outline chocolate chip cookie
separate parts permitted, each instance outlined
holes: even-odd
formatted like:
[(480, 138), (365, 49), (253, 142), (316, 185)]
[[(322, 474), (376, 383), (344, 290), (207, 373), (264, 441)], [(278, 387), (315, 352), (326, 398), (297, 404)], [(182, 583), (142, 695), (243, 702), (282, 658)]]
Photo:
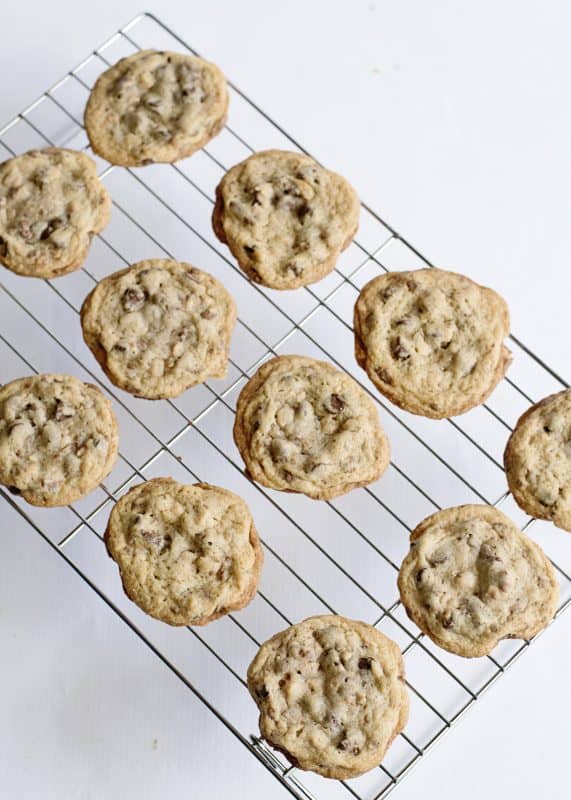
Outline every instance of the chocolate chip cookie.
[(112, 469), (118, 453), (118, 426), (109, 400), (94, 386), (67, 375), (44, 374), (15, 380), (0, 388), (0, 482), (35, 506), (61, 506), (69, 504), (93, 491)]
[(401, 600), (410, 618), (439, 646), (460, 656), (475, 657), (489, 654), (502, 638), (529, 639), (546, 626), (552, 618), (557, 607), (559, 592), (554, 569), (541, 548), (526, 535), (504, 514), (494, 507), (482, 505), (466, 505), (437, 512), (423, 521), (411, 534), (411, 548), (402, 565), (398, 580)]
[(274, 289), (292, 289), (313, 283), (323, 278), (332, 271), (340, 254), (351, 242), (357, 230), (360, 206), (356, 193), (344, 178), (318, 165), (313, 159), (301, 154), (276, 150), (256, 153), (228, 171), (217, 188), (212, 227), (220, 241), (227, 244), (244, 272), (255, 282)]
[(462, 275), (437, 269), (422, 269), (414, 271), (382, 274), (365, 285), (361, 291), (354, 310), (355, 353), (358, 364), (364, 368), (375, 385), (393, 403), (410, 412), (437, 419), (458, 415), (484, 402), (504, 375), (512, 355), (502, 342), (509, 332), (509, 313), (505, 301), (493, 290), (479, 285)]
[(247, 605), (255, 594), (263, 561), (263, 551), (249, 510), (245, 502), (231, 491), (203, 483), (183, 485), (170, 478), (156, 478), (134, 487), (116, 503), (104, 536), (109, 554), (118, 564), (124, 589), (129, 598), (148, 614), (171, 625), (202, 625)]
[(504, 461), (509, 488), (520, 507), (529, 514), (537, 518), (549, 520), (564, 530), (571, 531), (571, 390), (569, 389), (545, 398), (530, 408), (520, 417), (506, 447)]
[(236, 307), (230, 294), (214, 277), (185, 263), (167, 259), (152, 259), (137, 263), (102, 280), (85, 300), (80, 314), (84, 339), (110, 379), (114, 384), (137, 396), (150, 399), (174, 397), (210, 377), (223, 377), (226, 373), (231, 334), (236, 320)]
[(251, 478), (265, 486), (285, 491), (302, 493), (314, 499), (330, 499), (377, 480), (388, 466), (390, 453), (388, 441), (381, 426), (374, 403), (354, 380), (328, 363), (301, 356), (279, 356), (265, 363), (243, 388), (238, 398), (234, 430), (234, 438)]
[(111, 204), (109, 195), (97, 176), (95, 162), (83, 153), (60, 148), (47, 148), (40, 150), (34, 150), (0, 163), (0, 262), (19, 275), (51, 279), (78, 269), (87, 256), (92, 236), (102, 230), (109, 220)]
[(126, 166), (138, 166), (156, 162), (173, 162), (191, 155), (214, 137), (225, 124), (229, 99), (226, 81), (219, 67), (198, 57), (172, 52), (145, 50), (124, 58), (101, 75), (92, 90), (85, 112), (85, 126), (93, 150), (111, 163)]
[(360, 775), (378, 765), (392, 741), (403, 729), (407, 721), (409, 702), (404, 679), (404, 662), (398, 646), (390, 639), (368, 624), (333, 615), (323, 615), (309, 618), (279, 633), (263, 644), (248, 670), (248, 688), (260, 711), (260, 730), (265, 739), (299, 768), (316, 772), (328, 778), (346, 779)]

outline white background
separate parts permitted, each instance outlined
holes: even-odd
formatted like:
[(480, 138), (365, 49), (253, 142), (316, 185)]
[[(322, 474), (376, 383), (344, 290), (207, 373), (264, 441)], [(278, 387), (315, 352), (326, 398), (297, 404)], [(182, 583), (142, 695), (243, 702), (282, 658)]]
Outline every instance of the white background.
[[(354, 0), (350, 2), (183, 2), (167, 1), (149, 6), (199, 51), (218, 63), (232, 79), (324, 162), (348, 175), (364, 199), (433, 261), (492, 285), (509, 299), (514, 332), (569, 379), (567, 320), (570, 300), (569, 245), (571, 198), (570, 9), (565, 0), (452, 2)], [(3, 510), (0, 525), (0, 790), (5, 797), (42, 798), (254, 798), (287, 796), (158, 661), (13, 512)], [(397, 790), (394, 797), (477, 798), (481, 795), (568, 798), (569, 675), (571, 671), (571, 614), (567, 614), (553, 627)], [(92, 5), (64, 0), (9, 0), (2, 8), (0, 123), (10, 118), (141, 9), (140, 0), (100, 0)]]

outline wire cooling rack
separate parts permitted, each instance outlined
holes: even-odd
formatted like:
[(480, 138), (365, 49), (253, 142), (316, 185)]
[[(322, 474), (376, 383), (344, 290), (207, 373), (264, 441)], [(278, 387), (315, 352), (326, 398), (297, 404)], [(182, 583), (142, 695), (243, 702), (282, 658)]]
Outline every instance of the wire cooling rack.
[[(0, 383), (33, 372), (68, 372), (99, 385), (113, 398), (121, 429), (121, 453), (116, 468), (97, 491), (66, 509), (36, 510), (2, 489), (2, 496), (215, 715), (294, 797), (317, 800), (352, 797), (367, 800), (382, 799), (528, 647), (529, 642), (503, 641), (488, 658), (465, 660), (439, 650), (409, 621), (398, 600), (395, 573), (408, 548), (408, 531), (425, 516), (442, 507), (469, 502), (484, 502), (499, 506), (534, 535), (554, 561), (562, 590), (557, 616), (571, 603), (571, 567), (567, 535), (522, 513), (507, 492), (501, 461), (505, 442), (518, 416), (531, 402), (568, 384), (512, 335), (513, 365), (486, 405), (454, 420), (435, 422), (412, 416), (384, 401), (356, 365), (353, 354), (352, 309), (360, 287), (379, 271), (430, 266), (430, 262), (368, 207), (363, 205), (360, 230), (331, 275), (316, 285), (294, 292), (276, 293), (250, 283), (212, 233), (210, 221), (215, 186), (226, 169), (256, 150), (270, 148), (304, 149), (238, 89), (232, 85), (229, 124), (204, 150), (177, 164), (133, 169), (116, 168), (97, 158), (99, 170), (114, 200), (111, 223), (94, 241), (84, 269), (53, 282), (23, 279), (3, 269), (0, 297)], [(379, 768), (355, 780), (335, 783), (292, 767), (257, 736), (257, 711), (246, 690), (245, 672), (261, 641), (293, 622), (326, 611), (366, 620), (396, 640), (403, 650), (412, 703), (410, 720)], [(169, 475), (186, 482), (203, 480), (229, 487), (247, 499), (264, 542), (265, 562), (259, 594), (247, 608), (202, 629), (172, 629), (145, 616), (124, 597), (115, 565), (107, 558), (101, 538), (113, 502), (133, 484), (157, 475)], [(306, 354), (331, 361), (354, 376), (375, 399), (392, 445), (393, 461), (381, 481), (327, 503), (267, 490), (246, 480), (231, 434), (235, 401), (243, 383), (265, 359), (282, 352)], [(167, 256), (189, 261), (219, 277), (236, 298), (239, 311), (228, 378), (194, 388), (176, 400), (149, 403), (124, 394), (109, 383), (83, 343), (77, 314), (84, 298), (100, 278), (139, 259)], [(120, 58), (144, 47), (194, 51), (152, 14), (142, 14), (119, 31), (0, 131), (1, 158), (51, 144), (90, 151), (81, 120), (89, 90), (99, 73)]]

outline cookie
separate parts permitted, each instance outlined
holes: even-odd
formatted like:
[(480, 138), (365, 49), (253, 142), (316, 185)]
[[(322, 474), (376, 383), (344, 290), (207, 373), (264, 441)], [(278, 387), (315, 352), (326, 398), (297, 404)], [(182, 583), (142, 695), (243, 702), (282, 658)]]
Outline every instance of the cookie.
[(102, 230), (109, 220), (111, 204), (110, 197), (97, 175), (95, 162), (83, 153), (66, 149), (46, 148), (41, 150), (34, 150), (0, 163), (0, 262), (14, 272), (26, 276), (51, 279), (72, 272), (81, 266), (87, 256), (92, 236)]
[(365, 284), (359, 295), (354, 311), (355, 352), (357, 360), (381, 393), (398, 406), (412, 413), (436, 419), (459, 415), (484, 402), (504, 375), (512, 355), (502, 342), (509, 332), (509, 313), (505, 301), (493, 290), (479, 285), (462, 275), (437, 269), (423, 269), (414, 271), (385, 273)]
[(316, 772), (328, 778), (346, 779), (360, 775), (378, 765), (392, 741), (403, 729), (407, 721), (409, 702), (404, 679), (404, 662), (398, 646), (390, 639), (368, 624), (332, 614), (310, 618), (279, 633), (263, 644), (248, 670), (248, 688), (260, 711), (259, 725), (263, 737), (299, 768)]
[(144, 50), (122, 59), (103, 73), (95, 83), (87, 103), (84, 122), (93, 151), (113, 164), (128, 166), (140, 166), (155, 162), (174, 162), (190, 155), (201, 148), (224, 128), (229, 99), (225, 77), (217, 66), (198, 57), (172, 52)]
[(94, 490), (110, 472), (116, 460), (118, 449), (118, 426), (109, 400), (94, 386), (67, 375), (44, 374), (15, 380), (0, 387), (0, 482), (35, 506), (61, 506), (70, 504)]
[(302, 356), (279, 356), (265, 363), (243, 388), (238, 398), (234, 428), (234, 438), (250, 477), (262, 485), (278, 490), (302, 493), (314, 499), (330, 499), (377, 480), (388, 466), (390, 454), (389, 444), (380, 423), (375, 405), (361, 387), (349, 376), (327, 363)]
[(358, 228), (360, 202), (354, 190), (344, 178), (322, 167), (309, 157), (298, 153), (274, 150), (257, 153), (230, 169), (217, 187), (213, 221), (214, 231), (220, 241), (227, 244), (242, 269), (253, 281), (274, 289), (293, 289), (319, 281), (332, 271), (341, 253), (351, 242)]
[(466, 505), (437, 512), (423, 521), (411, 534), (411, 548), (402, 565), (398, 579), (401, 600), (410, 618), (439, 646), (460, 656), (473, 657), (488, 655), (503, 638), (529, 639), (546, 626), (552, 618), (557, 607), (559, 592), (554, 569), (541, 548), (526, 535), (504, 514), (494, 507), (482, 505)]
[(184, 485), (170, 478), (155, 478), (133, 488), (117, 502), (111, 513), (105, 536), (108, 552), (118, 565), (124, 589), (129, 598), (148, 614), (171, 625), (204, 625), (230, 612), (245, 607), (255, 595), (263, 560), (263, 551), (249, 510), (245, 502), (231, 491), (203, 483)]
[(236, 320), (236, 307), (230, 294), (214, 277), (187, 264), (166, 259), (152, 259), (144, 261), (104, 278), (85, 300), (81, 312), (81, 321), (84, 339), (109, 378), (114, 384), (136, 396), (151, 399), (174, 397), (211, 377), (221, 378), (226, 375), (231, 334)]
[(508, 442), (504, 455), (505, 470), (509, 488), (519, 506), (527, 513), (536, 518), (549, 520), (564, 530), (571, 531), (571, 388), (545, 398), (530, 408), (520, 417)]

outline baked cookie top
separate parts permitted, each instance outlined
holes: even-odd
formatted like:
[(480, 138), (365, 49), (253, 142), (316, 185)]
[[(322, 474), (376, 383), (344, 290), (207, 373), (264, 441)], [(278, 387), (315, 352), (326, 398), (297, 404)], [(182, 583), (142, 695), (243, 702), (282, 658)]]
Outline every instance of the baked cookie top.
[(85, 125), (93, 151), (112, 163), (125, 166), (138, 166), (156, 162), (173, 162), (190, 155), (203, 146), (221, 130), (226, 120), (229, 98), (225, 77), (217, 66), (198, 57), (172, 52), (144, 50), (122, 59), (103, 73), (93, 87), (85, 110)]
[(263, 553), (251, 515), (245, 502), (231, 491), (207, 484), (183, 485), (170, 478), (156, 478), (134, 487), (116, 503), (104, 535), (109, 554), (118, 564), (124, 589), (129, 598), (148, 614), (171, 625), (203, 625), (230, 612), (244, 607), (252, 598), (256, 591), (263, 560)]
[(0, 262), (13, 271), (21, 275), (43, 278), (54, 278), (68, 273), (80, 267), (87, 255), (92, 235), (101, 231), (109, 220), (111, 204), (110, 197), (97, 175), (95, 162), (83, 153), (66, 149), (46, 148), (29, 152), (0, 163)]
[(214, 277), (185, 263), (166, 259), (150, 259), (104, 278), (85, 300), (81, 312), (81, 322), (85, 340), (110, 379), (116, 385), (137, 396), (151, 399), (173, 397), (210, 377), (223, 377), (226, 373), (231, 334), (236, 320), (236, 307), (230, 294)]
[(243, 388), (238, 398), (234, 430), (234, 438), (250, 476), (257, 482), (274, 489), (303, 493), (315, 499), (329, 499), (377, 480), (388, 466), (390, 453), (389, 444), (380, 423), (375, 405), (362, 388), (350, 376), (327, 363), (302, 356), (279, 356), (265, 363)]
[(322, 167), (309, 157), (301, 154), (276, 150), (269, 150), (257, 153), (230, 169), (217, 187), (212, 226), (218, 238), (227, 244), (243, 270), (253, 281), (275, 289), (292, 289), (313, 283), (325, 277), (334, 267), (341, 252), (349, 245), (357, 231), (360, 207), (359, 199), (350, 184), (342, 177)]
[(357, 360), (380, 391), (398, 406), (413, 413), (438, 419), (461, 414), (484, 402), (505, 373), (511, 359), (511, 352), (502, 344), (509, 331), (509, 313), (505, 301), (493, 290), (479, 285), (462, 275), (434, 268), (382, 274), (365, 285), (361, 291), (354, 310), (355, 351)]
[(423, 521), (411, 534), (411, 548), (402, 565), (398, 580), (401, 600), (410, 618), (440, 647), (462, 656), (473, 657), (487, 655), (502, 638), (531, 638), (549, 623), (556, 610), (559, 594), (558, 585), (553, 567), (539, 546), (517, 528), (514, 522), (496, 508), (483, 505), (466, 505), (437, 512)]
[(504, 455), (505, 468), (509, 487), (516, 501), (524, 511), (537, 518), (550, 520), (560, 528), (571, 531), (571, 388), (545, 398), (527, 410), (519, 419), (507, 445)]
[(404, 680), (404, 662), (398, 646), (390, 639), (368, 624), (333, 615), (323, 615), (309, 618), (279, 633), (263, 644), (248, 670), (248, 688), (260, 711), (260, 731), (269, 743), (284, 753), (293, 764), (331, 778), (346, 779), (362, 774), (380, 763), (388, 747), (405, 725), (408, 717), (408, 696)]
[(32, 504), (39, 506), (60, 506), (69, 504), (93, 491), (112, 469), (118, 453), (118, 426), (109, 400), (94, 386), (67, 375), (44, 374), (15, 380), (0, 388), (0, 482)]

